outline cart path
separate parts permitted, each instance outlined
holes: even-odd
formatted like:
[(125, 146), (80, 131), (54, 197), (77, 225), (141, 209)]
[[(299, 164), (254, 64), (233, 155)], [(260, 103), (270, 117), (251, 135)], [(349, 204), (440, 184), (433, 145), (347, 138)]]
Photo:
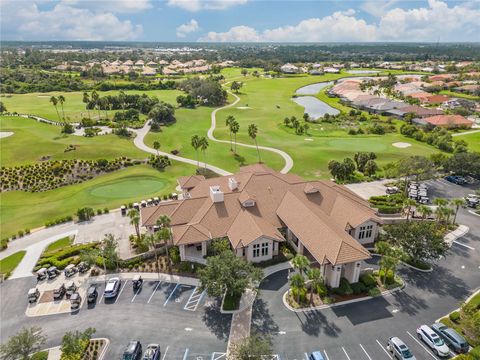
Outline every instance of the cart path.
[(476, 133), (480, 132), (480, 130), (470, 130), (472, 131), (467, 131), (460, 133), (452, 134), (452, 137), (455, 137), (465, 135)]
[[(181, 162), (197, 166), (197, 161), (192, 159), (187, 158), (161, 151), (158, 151), (148, 146), (144, 143), (144, 138), (150, 130), (150, 126), (148, 120), (141, 129), (131, 129), (136, 133), (136, 137), (134, 139), (134, 143), (137, 148), (141, 150), (149, 153), (162, 155), (166, 156), (170, 159)], [(199, 165), (208, 169), (220, 175), (225, 176), (231, 175), (232, 173), (220, 168), (213, 165), (207, 164), (203, 162), (199, 162)]]
[[(217, 112), (226, 109), (235, 105), (241, 100), (236, 94), (229, 92), (230, 94), (235, 97), (235, 101), (229, 104), (219, 108), (215, 109), (211, 114), (211, 126), (207, 134), (208, 138), (213, 141), (221, 143), (225, 143), (229, 144), (231, 142), (227, 140), (220, 140), (214, 137), (214, 133), (216, 126), (216, 116)], [(258, 146), (258, 148), (264, 150), (268, 151), (273, 152), (283, 157), (285, 161), (285, 165), (280, 171), (281, 173), (286, 174), (292, 169), (293, 165), (293, 160), (290, 155), (283, 151), (276, 148), (269, 147), (263, 146)], [(236, 145), (245, 147), (250, 148), (256, 149), (256, 146), (237, 142)]]

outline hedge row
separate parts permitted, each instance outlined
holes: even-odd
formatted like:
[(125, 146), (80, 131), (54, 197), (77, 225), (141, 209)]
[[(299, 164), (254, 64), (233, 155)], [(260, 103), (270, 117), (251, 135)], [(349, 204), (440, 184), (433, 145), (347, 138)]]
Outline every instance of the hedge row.
[(86, 244), (73, 245), (63, 249), (57, 250), (50, 252), (44, 253), (39, 260), (34, 270), (36, 271), (43, 267), (55, 266), (60, 270), (64, 269), (67, 265), (72, 264), (78, 264), (81, 260), (78, 258), (73, 258), (79, 255), (83, 251), (89, 249), (95, 248), (99, 245), (96, 243), (90, 243)]

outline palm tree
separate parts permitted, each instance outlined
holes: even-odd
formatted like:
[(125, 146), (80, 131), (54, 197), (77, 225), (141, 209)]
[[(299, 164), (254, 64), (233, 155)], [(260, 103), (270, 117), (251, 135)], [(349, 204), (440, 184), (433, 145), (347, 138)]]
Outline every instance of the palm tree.
[(452, 209), (447, 207), (447, 209), (446, 207), (444, 211), (445, 213), (446, 218), (446, 222), (448, 225), (451, 216), (453, 215), (453, 216), (455, 215), (455, 211)]
[(202, 137), (200, 140), (200, 148), (202, 151), (204, 155), (204, 159), (205, 173), (206, 171), (207, 166), (206, 159), (206, 151), (209, 145), (208, 141), (206, 137)]
[(140, 227), (139, 229), (140, 223), (140, 215), (137, 209), (131, 209), (128, 214), (128, 215), (130, 219), (130, 224), (133, 225), (134, 225), (137, 236), (137, 239), (140, 240)]
[(105, 260), (109, 260), (111, 263), (115, 263), (116, 269), (118, 268), (118, 255), (116, 249), (117, 251), (118, 245), (118, 240), (115, 238), (113, 234), (109, 233), (110, 234), (106, 234), (101, 244), (101, 255), (104, 259), (104, 267), (105, 265)]
[(154, 148), (157, 152), (157, 156), (159, 156), (159, 154), (160, 142), (158, 141), (154, 141), (153, 146)]
[(292, 260), (292, 264), (294, 268), (298, 270), (303, 277), (304, 270), (305, 272), (308, 268), (310, 264), (310, 262), (306, 256), (297, 254)]
[(125, 95), (124, 91), (120, 91), (118, 96), (119, 98), (120, 103), (122, 108), (122, 112), (125, 113), (126, 99), (126, 93)]
[(59, 95), (58, 98), (58, 102), (60, 103), (62, 110), (62, 115), (64, 122), (65, 120), (64, 108), (63, 105), (66, 100), (64, 96), (63, 95)]
[(84, 92), (82, 102), (85, 103), (85, 104), (88, 114), (89, 119), (91, 119), (90, 110), (88, 105), (90, 101), (90, 98), (88, 92)]
[(57, 106), (58, 102), (58, 100), (55, 96), (51, 96), (49, 101), (52, 103), (55, 108), (55, 109), (57, 113), (57, 115), (59, 119), (59, 121), (61, 121)]
[(307, 276), (310, 281), (310, 304), (313, 304), (313, 295), (314, 289), (316, 289), (322, 282), (323, 284), (323, 278), (321, 274), (321, 272), (319, 268), (312, 268), (307, 271)]
[(158, 234), (159, 239), (163, 240), (165, 245), (165, 251), (168, 262), (169, 270), (171, 267), (171, 262), (169, 252), (169, 248), (172, 240), (170, 227), (171, 223), (171, 219), (167, 216), (165, 215), (161, 215), (157, 221), (156, 224), (161, 228)]
[(446, 215), (445, 211), (446, 207), (448, 204), (448, 200), (447, 200), (443, 198), (436, 198), (433, 200), (433, 204), (437, 206), (437, 208), (435, 212), (436, 214), (437, 222), (440, 222)]
[(230, 150), (233, 151), (232, 144), (232, 130), (231, 125), (235, 120), (235, 118), (231, 115), (229, 115), (226, 119), (226, 126), (228, 126), (230, 135)]
[(255, 142), (255, 143), (257, 150), (259, 161), (259, 163), (261, 163), (261, 159), (259, 150), (257, 140), (258, 127), (254, 124), (250, 124), (248, 127), (248, 133), (251, 139), (252, 138)]
[(197, 156), (197, 170), (199, 167), (199, 153), (198, 151), (201, 145), (199, 136), (197, 135), (193, 135), (191, 139), (191, 146), (195, 149)]
[(95, 106), (95, 108), (97, 108), (98, 115), (98, 119), (100, 119), (100, 110), (99, 108), (100, 102), (99, 100), (100, 98), (97, 92), (94, 90), (92, 93), (91, 98)]
[(153, 234), (146, 236), (146, 241), (150, 248), (151, 247), (152, 247), (154, 251), (156, 262), (156, 267), (158, 275), (160, 271), (159, 266), (157, 250), (157, 246), (159, 239), (160, 241), (159, 237), (158, 237)]
[(290, 279), (290, 283), (292, 291), (296, 291), (297, 293), (297, 298), (296, 300), (299, 305), (300, 302), (300, 294), (303, 289), (304, 289), (305, 285), (305, 280), (302, 274), (294, 274)]
[(406, 199), (403, 204), (404, 206), (404, 211), (406, 208), (407, 212), (407, 221), (409, 220), (411, 213), (411, 208), (416, 205), (416, 201), (412, 199)]
[(235, 120), (230, 124), (230, 130), (234, 135), (234, 153), (236, 154), (237, 141), (236, 140), (236, 135), (238, 132), (240, 128), (240, 127), (239, 123)]
[(465, 200), (461, 198), (457, 198), (452, 200), (451, 199), (451, 203), (454, 207), (455, 206), (454, 218), (453, 219), (453, 224), (455, 224), (457, 215), (459, 208), (464, 206), (465, 204)]
[(422, 218), (422, 220), (425, 220), (428, 216), (432, 214), (433, 212), (432, 208), (431, 208), (428, 206), (424, 205), (420, 205), (417, 209), (418, 213), (421, 214)]

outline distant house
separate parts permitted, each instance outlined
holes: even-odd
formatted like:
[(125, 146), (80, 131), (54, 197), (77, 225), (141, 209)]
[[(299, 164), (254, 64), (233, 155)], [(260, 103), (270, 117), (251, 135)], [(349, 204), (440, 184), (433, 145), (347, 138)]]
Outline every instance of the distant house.
[(449, 101), (451, 98), (447, 96), (443, 95), (433, 95), (426, 100), (426, 104), (427, 103), (431, 105), (439, 105)]
[(146, 66), (151, 68), (155, 68), (159, 65), (158, 64), (152, 61), (150, 61), (146, 64)]
[(396, 117), (401, 118), (405, 117), (406, 114), (411, 113), (415, 115), (415, 117), (419, 118), (423, 118), (431, 116), (439, 115), (443, 115), (443, 112), (439, 110), (426, 108), (420, 106), (414, 105), (410, 105), (399, 109), (394, 109), (385, 111), (386, 115), (391, 115)]
[(336, 73), (336, 74), (340, 73), (340, 69), (333, 67), (325, 67), (324, 70), (325, 73)]
[(133, 67), (134, 64), (132, 60), (128, 60), (124, 62), (123, 65), (123, 66), (127, 67), (131, 68), (129, 67)]
[(294, 74), (299, 72), (299, 68), (293, 64), (287, 63), (287, 64), (282, 65), (280, 69), (283, 73), (288, 74)]
[(143, 60), (139, 60), (135, 62), (134, 67), (136, 68), (140, 68), (140, 69), (144, 67), (144, 65), (145, 65)]
[(449, 128), (455, 128), (459, 127), (466, 128), (472, 128), (473, 122), (460, 115), (438, 115), (436, 116), (427, 117), (420, 119), (414, 119), (413, 122), (422, 125), (430, 124), (435, 126)]
[(452, 90), (459, 92), (469, 93), (473, 93), (476, 91), (480, 90), (480, 85), (477, 85), (472, 84), (468, 85), (465, 85), (457, 87), (456, 87)]
[(155, 76), (156, 74), (156, 69), (148, 67), (144, 67), (142, 71), (142, 75), (147, 76)]

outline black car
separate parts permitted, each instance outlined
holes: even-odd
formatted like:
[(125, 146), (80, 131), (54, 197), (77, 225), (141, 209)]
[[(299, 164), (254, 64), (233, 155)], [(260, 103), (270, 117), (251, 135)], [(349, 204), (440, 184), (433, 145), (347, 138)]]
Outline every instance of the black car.
[(136, 360), (141, 357), (142, 353), (142, 347), (140, 342), (138, 341), (130, 341), (125, 350), (122, 359), (125, 360)]
[(98, 292), (96, 286), (94, 285), (92, 285), (88, 288), (87, 293), (87, 302), (90, 303), (95, 303), (98, 296)]
[(469, 349), (469, 345), (463, 336), (461, 336), (458, 332), (453, 329), (448, 327), (441, 323), (436, 323), (431, 326), (432, 330), (438, 334), (451, 349), (457, 353), (467, 353)]
[(459, 185), (463, 185), (466, 183), (466, 179), (461, 176), (454, 175), (450, 175), (446, 177), (445, 176), (445, 181), (446, 180), (455, 184)]
[(55, 288), (53, 292), (53, 296), (55, 300), (63, 298), (66, 292), (66, 289), (64, 284), (63, 283), (56, 288)]

